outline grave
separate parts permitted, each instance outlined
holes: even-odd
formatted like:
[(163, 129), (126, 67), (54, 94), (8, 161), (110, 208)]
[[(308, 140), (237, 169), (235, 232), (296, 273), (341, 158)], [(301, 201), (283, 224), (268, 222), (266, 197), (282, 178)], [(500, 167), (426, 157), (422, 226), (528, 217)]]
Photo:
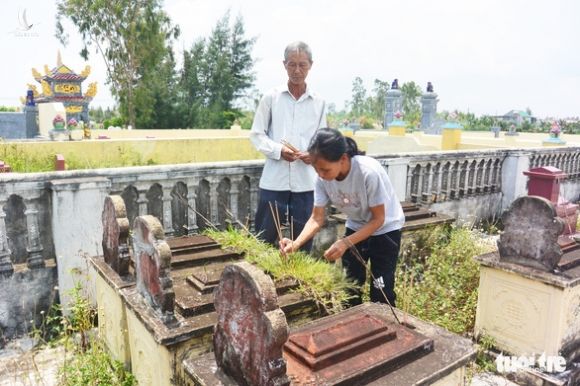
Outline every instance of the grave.
[[(97, 273), (97, 298), (99, 314), (99, 330), (113, 356), (131, 369), (140, 384), (168, 385), (177, 383), (178, 359), (186, 353), (195, 356), (210, 350), (213, 330), (217, 317), (214, 306), (213, 292), (226, 265), (244, 258), (241, 254), (225, 249), (207, 236), (195, 235), (164, 240), (162, 226), (154, 216), (138, 216), (133, 227), (133, 248), (128, 240), (128, 224), (125, 207), (121, 196), (108, 196), (105, 201), (103, 213), (103, 244), (104, 256), (93, 257), (89, 260)], [(315, 317), (318, 313), (313, 301), (291, 291), (298, 284), (290, 280), (276, 281), (276, 288), (282, 308), (292, 323)]]
[(431, 82), (428, 82), (426, 92), (422, 94), (421, 99), (421, 107), (422, 111), (420, 129), (426, 132), (432, 132), (436, 130), (435, 124), (437, 113), (437, 102), (440, 101), (436, 98), (439, 96), (435, 93)]
[[(567, 377), (571, 384), (578, 384), (578, 371), (574, 367), (580, 356), (580, 246), (573, 241), (562, 247), (558, 239), (564, 227), (564, 221), (558, 217), (553, 203), (539, 196), (526, 196), (516, 199), (502, 217), (505, 228), (498, 242), (498, 251), (475, 257), (481, 265), (478, 303), (475, 329), (477, 334), (485, 334), (493, 338), (498, 349), (515, 356), (563, 356), (568, 365)], [(561, 384), (555, 381), (546, 385)]]
[[(451, 217), (422, 207), (415, 203), (404, 201), (401, 204), (405, 217), (405, 222), (402, 229), (402, 232), (408, 232), (415, 231), (433, 226), (450, 224), (456, 221)], [(337, 211), (335, 207), (331, 207), (330, 212), (330, 219), (335, 220), (336, 224), (329, 224), (329, 226), (333, 226), (337, 228), (333, 231), (335, 235), (344, 235), (345, 229), (346, 215)]]
[(278, 306), (273, 283), (263, 272), (246, 263), (237, 263), (225, 269), (216, 292), (218, 319), (214, 341), (214, 353), (184, 360), (182, 385), (289, 385), (412, 385), (416, 384), (463, 385), (466, 365), (474, 358), (475, 352), (470, 341), (381, 304), (366, 303), (337, 314), (313, 321), (294, 329), (288, 336), (286, 321)]

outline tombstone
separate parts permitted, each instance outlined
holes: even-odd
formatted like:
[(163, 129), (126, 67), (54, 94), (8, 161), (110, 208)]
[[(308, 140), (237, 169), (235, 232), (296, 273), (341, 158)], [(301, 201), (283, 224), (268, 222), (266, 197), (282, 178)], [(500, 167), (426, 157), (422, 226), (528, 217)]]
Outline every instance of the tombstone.
[(519, 134), (515, 125), (513, 124), (511, 124), (509, 128), (508, 132), (505, 133), (506, 136), (518, 136)]
[(170, 324), (175, 322), (174, 311), (175, 294), (173, 290), (173, 284), (170, 274), (171, 254), (170, 247), (164, 239), (164, 231), (158, 219), (150, 215), (136, 217), (133, 227), (133, 251), (136, 263), (136, 283), (138, 292), (146, 299), (151, 307), (161, 313), (163, 323)]
[(429, 81), (427, 87), (427, 92), (423, 93), (421, 97), (422, 114), (421, 119), (421, 129), (429, 133), (433, 130), (435, 123), (436, 118), (437, 110), (438, 95), (433, 91), (433, 85)]
[(391, 88), (386, 92), (385, 109), (384, 128), (387, 129), (389, 125), (394, 119), (395, 112), (401, 111), (402, 107), (402, 93), (398, 86), (398, 81), (399, 80), (395, 79)]
[(563, 221), (558, 218), (554, 206), (545, 198), (534, 196), (524, 196), (515, 200), (510, 207), (502, 216), (502, 222), (504, 226), (504, 231), (501, 235), (498, 244), (500, 260), (547, 271), (554, 269), (562, 257), (562, 252), (558, 242), (558, 237), (563, 231)]
[(92, 268), (96, 271), (95, 282), (98, 317), (98, 324), (99, 334), (114, 359), (123, 362), (126, 368), (131, 368), (131, 358), (127, 320), (127, 313), (125, 304), (119, 295), (120, 291), (125, 288), (134, 287), (135, 283), (134, 275), (130, 271), (130, 260), (128, 240), (129, 234), (129, 222), (125, 205), (121, 196), (115, 195), (105, 196), (103, 211), (101, 216), (102, 220), (103, 234), (102, 240), (103, 256), (94, 256), (89, 259)]
[(516, 379), (519, 384), (565, 385), (580, 384), (580, 312), (580, 270), (580, 244), (574, 242), (563, 245), (557, 239), (563, 229), (563, 221), (558, 217), (553, 203), (542, 197), (526, 196), (516, 199), (502, 218), (504, 230), (498, 243), (498, 251), (477, 256), (476, 260), (480, 263), (480, 279), (475, 330), (477, 335), (484, 334), (494, 340), (494, 346), (508, 355), (521, 356), (536, 355), (536, 360), (542, 353), (546, 357), (562, 357), (567, 366), (566, 372), (558, 374), (551, 374), (523, 371), (518, 373)]
[(129, 250), (127, 242), (129, 234), (129, 222), (124, 202), (122, 197), (117, 195), (113, 195), (105, 197), (104, 208), (102, 213), (103, 235), (102, 243), (104, 260), (119, 276), (124, 276), (128, 274), (129, 264), (130, 261)]
[(286, 375), (286, 363), (282, 356), (282, 348), (288, 337), (288, 327), (284, 313), (278, 306), (276, 290), (270, 277), (259, 269), (246, 262), (240, 262), (226, 267), (216, 290), (214, 303), (218, 316), (213, 339), (215, 356), (217, 365), (226, 374), (242, 385), (264, 386), (269, 385), (290, 385), (289, 379)]

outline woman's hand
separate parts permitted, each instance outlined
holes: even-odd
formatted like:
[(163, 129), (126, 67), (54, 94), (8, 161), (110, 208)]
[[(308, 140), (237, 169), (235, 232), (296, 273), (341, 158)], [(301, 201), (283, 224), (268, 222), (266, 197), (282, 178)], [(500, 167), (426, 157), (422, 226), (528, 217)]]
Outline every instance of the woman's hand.
[(280, 252), (284, 255), (295, 252), (294, 247), (294, 241), (290, 239), (286, 238), (283, 238), (279, 243), (280, 248)]
[(328, 261), (334, 261), (341, 257), (345, 252), (348, 247), (347, 247), (346, 243), (343, 239), (339, 239), (334, 243), (325, 251), (324, 256)]

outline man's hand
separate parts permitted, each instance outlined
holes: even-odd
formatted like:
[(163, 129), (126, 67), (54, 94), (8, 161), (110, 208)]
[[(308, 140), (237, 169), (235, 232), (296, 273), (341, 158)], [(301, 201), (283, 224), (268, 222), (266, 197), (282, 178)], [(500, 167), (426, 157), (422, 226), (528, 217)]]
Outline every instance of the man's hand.
[(298, 153), (298, 158), (303, 162), (308, 165), (310, 165), (312, 161), (310, 154), (311, 153), (305, 152), (302, 152)]
[(294, 241), (290, 239), (286, 238), (283, 238), (279, 243), (280, 248), (280, 252), (284, 255), (294, 252)]
[(328, 261), (334, 261), (341, 257), (345, 252), (348, 247), (347, 246), (345, 241), (341, 239), (339, 239), (334, 243), (325, 251), (324, 256)]
[(283, 144), (281, 152), (281, 158), (289, 162), (293, 162), (297, 160), (299, 158), (299, 154), (293, 151), (289, 148)]

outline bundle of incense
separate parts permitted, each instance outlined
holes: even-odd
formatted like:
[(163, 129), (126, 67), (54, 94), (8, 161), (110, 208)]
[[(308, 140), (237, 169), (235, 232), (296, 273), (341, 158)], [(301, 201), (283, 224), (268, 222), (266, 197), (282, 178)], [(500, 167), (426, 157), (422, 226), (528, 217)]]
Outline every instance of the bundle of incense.
[(281, 143), (285, 146), (289, 148), (291, 150), (296, 153), (300, 152), (300, 150), (295, 147), (291, 144), (285, 140), (281, 140)]

